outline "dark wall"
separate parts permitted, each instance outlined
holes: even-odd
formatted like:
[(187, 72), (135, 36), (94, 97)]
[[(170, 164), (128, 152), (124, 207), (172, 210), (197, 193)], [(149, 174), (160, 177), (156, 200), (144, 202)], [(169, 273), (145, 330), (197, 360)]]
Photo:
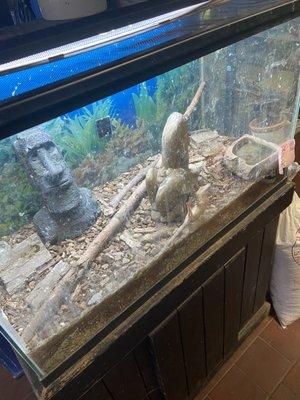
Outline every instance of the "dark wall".
[(7, 27), (5, 26), (13, 25), (13, 23), (9, 10), (6, 0), (0, 0), (0, 28)]

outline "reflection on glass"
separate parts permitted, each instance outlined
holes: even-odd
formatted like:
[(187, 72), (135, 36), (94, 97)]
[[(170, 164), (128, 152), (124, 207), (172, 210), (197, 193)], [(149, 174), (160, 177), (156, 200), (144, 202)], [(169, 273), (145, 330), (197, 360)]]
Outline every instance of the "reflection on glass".
[[(138, 85), (0, 142), (0, 237), (0, 300), (6, 327), (17, 346), (21, 347), (46, 374), (54, 368), (173, 268), (166, 261), (151, 275), (151, 271), (170, 249), (175, 253), (185, 239), (192, 239), (194, 232), (201, 232), (206, 240), (210, 221), (217, 215), (220, 224), (231, 221), (225, 208), (234, 204), (261, 180), (270, 186), (278, 173), (278, 156), (280, 145), (293, 137), (299, 97), (297, 90), (299, 74), (299, 19), (258, 34)], [(85, 325), (84, 321), (94, 307), (98, 307), (93, 322)], [(182, 260), (190, 255), (189, 245), (180, 247)], [(71, 340), (67, 341), (62, 334), (67, 330)], [(131, 291), (130, 284), (140, 282)], [(72, 335), (78, 325), (80, 333)]]

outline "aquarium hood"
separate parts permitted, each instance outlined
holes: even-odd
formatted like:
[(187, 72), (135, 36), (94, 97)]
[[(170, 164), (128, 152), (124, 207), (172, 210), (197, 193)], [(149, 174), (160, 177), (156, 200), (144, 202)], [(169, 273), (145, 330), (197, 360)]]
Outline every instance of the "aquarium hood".
[(0, 73), (6, 74), (20, 69), (27, 68), (37, 65), (42, 64), (63, 58), (72, 56), (76, 54), (81, 54), (108, 44), (116, 42), (125, 38), (145, 32), (163, 25), (194, 11), (209, 3), (211, 1), (205, 1), (192, 6), (186, 7), (164, 14), (120, 28), (114, 29), (110, 31), (89, 37), (83, 40), (69, 43), (63, 46), (57, 47), (44, 52), (34, 54), (30, 56), (15, 60), (8, 63), (0, 64)]
[[(183, 8), (202, 3), (206, 3), (208, 0), (167, 0), (163, 1), (153, 0), (142, 0), (122, 1), (110, 0), (106, 11), (97, 14), (71, 20), (59, 20), (55, 21), (35, 20), (8, 28), (0, 29), (0, 58), (2, 62), (14, 61), (16, 53), (18, 57), (24, 57), (59, 46), (87, 38), (94, 35), (107, 32), (113, 29), (121, 28)], [(209, 0), (210, 3), (219, 3), (230, 1), (228, 0)]]

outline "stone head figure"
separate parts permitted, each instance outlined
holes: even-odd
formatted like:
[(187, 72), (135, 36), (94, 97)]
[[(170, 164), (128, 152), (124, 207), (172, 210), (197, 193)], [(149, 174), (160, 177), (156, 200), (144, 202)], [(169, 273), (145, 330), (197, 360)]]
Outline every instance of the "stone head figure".
[(24, 132), (18, 136), (14, 144), (15, 151), (25, 167), (28, 175), (31, 181), (40, 191), (50, 211), (60, 213), (67, 212), (79, 203), (79, 198), (75, 195), (74, 180), (70, 170), (62, 155), (53, 141), (50, 135), (43, 131), (37, 129)]
[(43, 196), (44, 202), (44, 206), (34, 217), (33, 221), (41, 237), (45, 242), (56, 243), (68, 238), (73, 238), (80, 235), (90, 226), (94, 223), (101, 210), (93, 198), (91, 191), (85, 188), (79, 188), (75, 182), (72, 174), (62, 155), (49, 134), (40, 129), (31, 129), (18, 135), (14, 145), (15, 152), (22, 163), (33, 185), (37, 187)]

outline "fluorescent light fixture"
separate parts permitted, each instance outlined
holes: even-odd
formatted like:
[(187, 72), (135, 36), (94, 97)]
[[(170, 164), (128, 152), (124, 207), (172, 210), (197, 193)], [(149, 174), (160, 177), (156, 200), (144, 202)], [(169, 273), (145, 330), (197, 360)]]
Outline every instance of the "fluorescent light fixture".
[(58, 47), (42, 52), (37, 53), (17, 60), (0, 65), (0, 73), (6, 73), (50, 62), (54, 60), (72, 56), (79, 53), (83, 53), (91, 50), (123, 39), (130, 36), (150, 30), (162, 24), (168, 23), (197, 9), (198, 8), (211, 2), (211, 0), (168, 13), (124, 27), (116, 29), (96, 35)]

